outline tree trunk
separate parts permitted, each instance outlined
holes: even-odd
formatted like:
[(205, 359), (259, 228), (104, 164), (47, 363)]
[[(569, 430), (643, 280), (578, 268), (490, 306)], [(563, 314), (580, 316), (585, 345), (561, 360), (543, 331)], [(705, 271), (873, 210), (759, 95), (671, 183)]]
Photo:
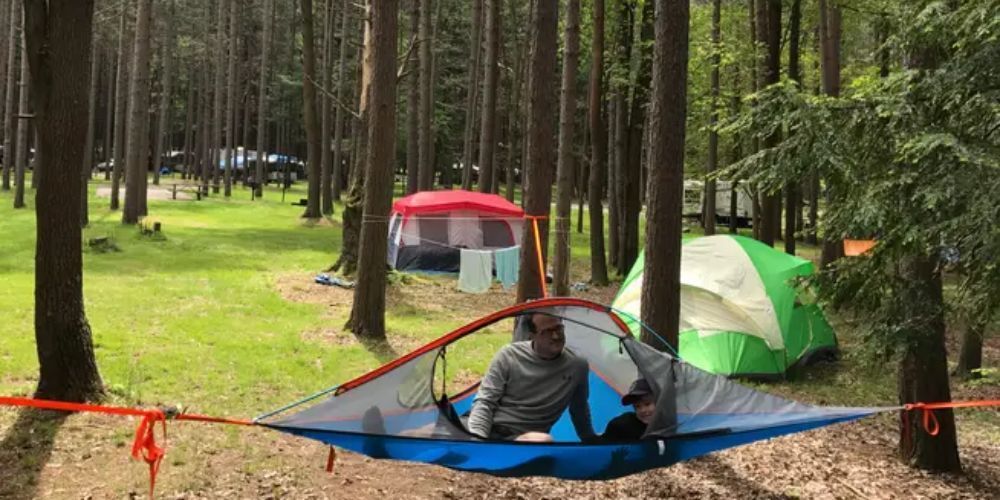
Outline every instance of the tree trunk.
[[(226, 72), (228, 79), (226, 86), (225, 122), (224, 149), (225, 156), (224, 160), (224, 178), (223, 182), (224, 196), (228, 198), (232, 195), (232, 185), (236, 143), (236, 95), (237, 77), (236, 73), (237, 43), (237, 16), (238, 0), (226, 0), (229, 9), (228, 14), (228, 47), (226, 54), (227, 68)], [(310, 155), (310, 165), (312, 165), (312, 159)], [(310, 186), (314, 180), (310, 178)]]
[(625, 153), (627, 116), (624, 89), (616, 88), (613, 93), (614, 122), (613, 127), (613, 149), (609, 175), (609, 251), (610, 263), (622, 274), (627, 271), (622, 269), (621, 261), (622, 211), (623, 185), (623, 164)]
[(710, 108), (707, 177), (705, 183), (705, 200), (702, 218), (705, 235), (714, 235), (716, 231), (716, 181), (711, 176), (718, 167), (718, 133), (716, 129), (719, 115), (718, 110), (719, 105), (720, 83), (721, 48), (720, 43), (721, 0), (713, 0), (712, 23), (711, 27), (712, 57)]
[(120, 208), (120, 186), (125, 169), (127, 155), (125, 146), (128, 115), (128, 91), (130, 79), (130, 43), (133, 38), (128, 21), (132, 1), (126, 1), (123, 5), (119, 27), (118, 65), (116, 79), (116, 88), (114, 153), (110, 207), (112, 211)]
[[(683, 177), (685, 134), (689, 15), (689, 4), (687, 0), (656, 0), (656, 9), (651, 120), (653, 135), (660, 139), (652, 141), (650, 157), (648, 212), (646, 232), (646, 256), (642, 292), (642, 321), (654, 331), (665, 335), (665, 339), (676, 352), (678, 345), (678, 328), (680, 304), (680, 271), (682, 224)], [(666, 348), (658, 343), (653, 344), (648, 331), (643, 331), (642, 338), (644, 342)]]
[(196, 92), (196, 88), (197, 84), (194, 72), (190, 72), (187, 80), (187, 95), (185, 101), (185, 122), (183, 136), (182, 179), (188, 179), (192, 171), (192, 162), (194, 154), (194, 146), (192, 133), (193, 122), (199, 108), (200, 99)]
[(313, 9), (313, 0), (301, 0), (303, 48), (302, 52), (303, 64), (303, 114), (307, 143), (308, 179), (308, 203), (304, 218), (320, 218), (322, 214), (320, 208), (320, 184), (321, 170), (320, 147), (320, 128), (317, 113), (316, 82), (316, 67)]
[(634, 57), (638, 60), (636, 76), (632, 86), (627, 132), (627, 142), (622, 168), (622, 178), (623, 196), (621, 200), (622, 218), (622, 229), (619, 268), (623, 274), (628, 273), (639, 255), (639, 220), (644, 194), (642, 183), (642, 160), (644, 141), (644, 128), (646, 117), (643, 106), (647, 103), (651, 76), (653, 27), (653, 2), (645, 2), (641, 11), (639, 44), (634, 48)]
[(468, 80), (466, 114), (463, 149), (463, 176), (462, 185), (464, 190), (470, 190), (473, 182), (473, 168), (475, 124), (476, 112), (479, 100), (479, 94), (482, 47), (482, 34), (484, 2), (489, 0), (472, 0), (472, 26), (470, 42), (470, 57), (468, 69)]
[[(114, 118), (115, 108), (115, 59), (114, 54), (109, 50), (105, 50), (107, 65), (105, 97), (105, 108), (104, 129), (101, 160), (105, 162), (110, 162), (113, 157), (112, 154), (113, 138), (115, 122)], [(106, 168), (104, 174), (104, 180), (110, 180), (111, 172), (111, 168)]]
[[(20, 3), (12, 0), (2, 0), (0, 3), (0, 40), (9, 43), (12, 34), (16, 32), (16, 28), (12, 27), (13, 20), (15, 16), (15, 4)], [(6, 96), (13, 92), (13, 88), (15, 84), (8, 81), (8, 64), (11, 64), (9, 54), (4, 54), (0, 53), (0, 105), (6, 102)], [(4, 161), (2, 171), (3, 182), (2, 183), (2, 189), (6, 191), (10, 189), (9, 180), (9, 161)], [(0, 118), (0, 126), (3, 126), (8, 115), (12, 109), (5, 107), (0, 109), (3, 114)]]
[[(799, 184), (795, 182), (790, 182), (785, 184), (785, 222), (784, 243), (786, 253), (794, 256), (796, 252), (796, 216), (798, 212), (797, 204), (799, 196)], [(788, 71), (789, 77), (801, 87), (801, 74), (799, 64), (800, 56), (799, 51), (801, 12), (801, 0), (793, 0), (791, 8), (790, 21), (789, 62)]]
[[(913, 320), (908, 324), (907, 341), (903, 355), (899, 363), (898, 382), (899, 404), (919, 402), (938, 402), (951, 400), (945, 340), (944, 304), (940, 269), (931, 258), (925, 256), (907, 257), (901, 264), (902, 277), (905, 281), (903, 302), (912, 308), (910, 316)], [(901, 455), (910, 465), (923, 469), (942, 472), (959, 472), (961, 468), (957, 446), (956, 430), (953, 410), (934, 410), (940, 427), (937, 436), (928, 435), (924, 430), (920, 419), (913, 415), (907, 420), (902, 420), (899, 447)]]
[[(839, 6), (827, 6), (827, 0), (819, 0), (820, 18), (820, 36), (823, 90), (826, 95), (835, 97), (839, 96), (840, 88), (840, 57), (841, 19)], [(823, 240), (821, 256), (821, 267), (826, 268), (843, 256), (843, 246), (840, 238), (835, 235), (826, 234)], [(819, 180), (817, 175), (812, 186), (818, 190)], [(826, 191), (826, 202), (831, 204), (830, 192)], [(810, 211), (812, 216), (818, 204), (814, 204)], [(815, 228), (816, 223), (813, 218)]]
[[(419, 149), (418, 145), (419, 139), (419, 61), (415, 50), (411, 50), (408, 56), (407, 65), (409, 71), (407, 91), (407, 140), (406, 169), (407, 175), (405, 194), (412, 194), (418, 191), (419, 179)], [(422, 43), (419, 38), (420, 16), (420, 0), (411, 0), (409, 34), (413, 44), (418, 44)]]
[(368, 95), (372, 77), (371, 68), (362, 64), (368, 57), (367, 52), (372, 47), (368, 40), (370, 36), (368, 11), (372, 8), (369, 1), (365, 7), (365, 13), (360, 17), (363, 32), (362, 43), (359, 48), (357, 70), (359, 75), (356, 79), (355, 91), (358, 114), (353, 123), (354, 150), (348, 186), (348, 193), (342, 217), (342, 249), (337, 262), (330, 269), (346, 275), (352, 275), (357, 267), (359, 254), (360, 236), (365, 190), (365, 175), (364, 162), (367, 157), (368, 125)]
[[(574, 146), (576, 107), (576, 83), (580, 45), (580, 9), (579, 0), (568, 0), (565, 23), (565, 34), (562, 75), (562, 88), (560, 106), (560, 121), (557, 166), (557, 193), (555, 257), (553, 265), (554, 291), (555, 296), (569, 296), (570, 235), (571, 225), (571, 208), (574, 180)], [(497, 0), (487, 0), (492, 3)]]
[(210, 172), (217, 167), (217, 161), (213, 166), (216, 131), (214, 127), (213, 110), (212, 104), (215, 98), (213, 79), (207, 62), (204, 69), (204, 77), (202, 81), (202, 110), (200, 130), (199, 134), (201, 142), (199, 157), (200, 183), (200, 189), (203, 196), (208, 196)]
[[(756, 33), (759, 43), (765, 44), (766, 52), (760, 66), (760, 71), (758, 75), (760, 89), (780, 81), (781, 0), (758, 0), (756, 8)], [(761, 224), (759, 237), (760, 241), (770, 246), (774, 245), (775, 239), (779, 232), (780, 219), (777, 215), (779, 208), (780, 199), (778, 194), (761, 192), (760, 199)], [(765, 139), (764, 148), (774, 148), (780, 141), (780, 132), (775, 132)]]
[(256, 197), (262, 197), (267, 175), (265, 168), (267, 164), (267, 135), (269, 104), (270, 67), (272, 36), (273, 0), (263, 0), (262, 21), (263, 29), (261, 43), (261, 50), (260, 81), (258, 91), (257, 136), (256, 141), (257, 161), (255, 166), (256, 192)]
[(6, 84), (7, 92), (5, 96), (3, 141), (3, 160), (2, 187), (3, 191), (9, 191), (11, 174), (14, 170), (15, 159), (14, 150), (14, 143), (19, 122), (15, 117), (15, 104), (18, 93), (17, 68), (18, 46), (17, 41), (22, 18), (21, 1), (12, 1), (11, 6), (7, 51)]
[(39, 131), (38, 162), (45, 175), (40, 179), (36, 200), (37, 226), (35, 278), (35, 329), (40, 372), (35, 398), (83, 402), (99, 397), (103, 391), (102, 382), (96, 365), (90, 328), (84, 310), (82, 263), (82, 233), (79, 225), (81, 205), (79, 183), (80, 157), (85, 146), (87, 109), (86, 88), (78, 83), (88, 79), (93, 9), (93, 0), (46, 3), (41, 0), (25, 0), (25, 36)]
[(321, 177), (320, 182), (321, 198), (321, 212), (327, 216), (333, 213), (332, 187), (331, 122), (331, 117), (332, 104), (330, 96), (332, 63), (334, 22), (333, 0), (326, 0), (326, 18), (324, 24), (322, 78), (322, 86), (324, 91), (321, 102)]
[(224, 89), (226, 78), (226, 67), (225, 63), (227, 14), (226, 8), (227, 2), (233, 0), (217, 0), (217, 14), (215, 22), (216, 35), (215, 40), (215, 74), (213, 104), (212, 108), (213, 120), (211, 151), (208, 173), (211, 177), (212, 183), (212, 192), (217, 194), (220, 190), (219, 168), (223, 161), (222, 150), (224, 139)]
[[(534, 15), (534, 48), (531, 59), (531, 72), (529, 122), (527, 134), (527, 169), (525, 181), (524, 206), (527, 215), (547, 218), (550, 212), (553, 171), (554, 128), (553, 118), (558, 19), (558, 0), (536, 0), (536, 9)], [(522, 239), (517, 303), (544, 296), (541, 281), (545, 276), (545, 256), (547, 248), (548, 225), (546, 219), (537, 221), (541, 252), (543, 256), (540, 268), (536, 252), (534, 225), (531, 220), (525, 221)]]
[(137, 0), (135, 43), (132, 59), (132, 78), (129, 94), (129, 117), (127, 129), (127, 161), (126, 196), (122, 222), (126, 224), (137, 224), (141, 216), (146, 212), (141, 194), (146, 188), (148, 152), (143, 147), (147, 139), (149, 123), (149, 81), (151, 0)]
[[(614, 116), (614, 160), (611, 166), (612, 170), (610, 188), (614, 193), (609, 205), (613, 214), (610, 221), (612, 236), (610, 243), (611, 251), (611, 262), (621, 275), (629, 271), (624, 267), (623, 258), (625, 243), (625, 228), (627, 216), (625, 212), (628, 178), (627, 166), (628, 162), (629, 129), (628, 114), (627, 84), (619, 81), (614, 90), (615, 111)], [(620, 2), (618, 40), (616, 50), (619, 67), (632, 68), (632, 54), (634, 2)]]
[(486, 54), (484, 70), (484, 89), (479, 155), (479, 191), (483, 193), (493, 193), (494, 161), (496, 142), (495, 136), (496, 122), (496, 113), (498, 68), (500, 0), (484, 0), (486, 4)]
[(81, 169), (81, 192), (82, 196), (80, 220), (81, 228), (86, 227), (89, 223), (88, 194), (88, 184), (93, 166), (93, 153), (94, 149), (97, 109), (97, 97), (99, 86), (100, 60), (99, 53), (95, 50), (97, 37), (97, 32), (92, 33), (91, 46), (91, 54), (90, 81), (88, 95), (88, 107), (87, 124)]
[[(21, 61), (20, 66), (18, 120), (16, 139), (15, 173), (15, 192), (13, 208), (25, 208), (25, 177), (28, 160), (28, 133), (30, 128), (29, 123), (24, 117), (30, 113), (29, 104), (29, 64), (24, 40), (26, 29), (21, 31)], [(27, 10), (23, 14), (23, 19), (27, 21)]]
[(594, 0), (593, 9), (592, 61), (590, 78), (588, 118), (591, 137), (591, 165), (589, 175), (588, 199), (590, 227), (591, 283), (597, 286), (607, 286), (608, 280), (604, 241), (604, 223), (602, 198), (605, 191), (607, 144), (607, 132), (602, 115), (603, 105), (604, 42), (605, 32), (605, 9), (604, 0)]
[[(344, 0), (342, 7), (337, 85), (336, 91), (338, 106), (335, 114), (334, 137), (333, 142), (335, 146), (333, 155), (332, 180), (333, 199), (338, 202), (341, 197), (343, 164), (344, 158), (342, 149), (345, 121), (345, 115), (343, 107), (343, 94), (346, 77), (346, 72), (345, 68), (348, 43), (348, 20), (350, 19), (349, 10), (353, 4), (348, 0)], [(415, 2), (420, 0), (411, 0)]]
[(975, 322), (967, 325), (963, 331), (959, 359), (955, 374), (966, 380), (980, 378), (981, 374), (978, 370), (982, 369), (982, 360), (983, 338), (986, 328), (986, 322)]
[[(524, 175), (524, 165), (521, 161), (523, 157), (522, 151), (522, 128), (523, 118), (521, 113), (522, 105), (522, 91), (528, 66), (525, 60), (525, 56), (527, 44), (527, 36), (521, 37), (521, 28), (517, 28), (518, 37), (515, 68), (512, 78), (511, 100), (508, 109), (509, 132), (507, 169), (506, 176), (505, 197), (510, 203), (514, 201), (516, 174), (518, 166), (522, 176)], [(510, 10), (511, 25), (520, 27), (515, 19), (514, 1), (512, 0)]]
[(166, 29), (166, 42), (162, 52), (163, 63), (162, 88), (160, 99), (158, 123), (153, 166), (153, 184), (159, 186), (160, 168), (165, 148), (169, 154), (171, 133), (170, 129), (172, 102), (174, 53), (176, 49), (175, 30), (175, 1), (170, 1), (166, 9), (167, 13), (165, 21)]
[[(379, 219), (365, 222), (361, 228), (361, 252), (359, 256), (358, 276), (351, 315), (351, 331), (362, 338), (375, 341), (385, 341), (385, 300), (388, 217), (392, 200), (395, 147), (369, 147), (367, 153), (364, 213)], [(368, 99), (369, 126), (367, 131), (369, 145), (396, 144), (396, 69), (398, 0), (375, 0), (370, 12), (370, 47), (365, 62), (366, 68), (370, 68), (371, 82)]]
[(418, 153), (419, 157), (419, 191), (427, 191), (433, 189), (434, 181), (434, 169), (432, 153), (433, 141), (433, 106), (431, 94), (432, 78), (431, 70), (432, 48), (432, 0), (421, 0), (420, 38), (421, 42), (419, 54), (420, 64), (420, 104)]

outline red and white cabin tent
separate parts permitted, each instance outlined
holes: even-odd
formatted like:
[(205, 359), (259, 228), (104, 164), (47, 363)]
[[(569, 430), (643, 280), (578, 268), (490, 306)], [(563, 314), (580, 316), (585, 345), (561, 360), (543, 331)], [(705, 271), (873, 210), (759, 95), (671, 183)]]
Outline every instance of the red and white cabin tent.
[(452, 272), (459, 272), (461, 249), (488, 249), (507, 248), (520, 245), (524, 216), (523, 209), (497, 195), (459, 190), (443, 190), (419, 192), (400, 199), (394, 203), (389, 222), (388, 245), (388, 264), (395, 269)]

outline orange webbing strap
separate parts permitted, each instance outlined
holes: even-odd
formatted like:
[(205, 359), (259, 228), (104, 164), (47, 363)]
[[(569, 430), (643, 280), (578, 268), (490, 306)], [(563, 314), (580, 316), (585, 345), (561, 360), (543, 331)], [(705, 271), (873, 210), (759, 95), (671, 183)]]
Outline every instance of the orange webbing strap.
[(980, 401), (942, 402), (932, 403), (913, 403), (907, 404), (902, 407), (903, 411), (902, 415), (903, 423), (904, 441), (909, 442), (910, 438), (909, 433), (909, 413), (912, 411), (918, 411), (922, 413), (922, 425), (925, 432), (931, 436), (937, 436), (940, 431), (940, 424), (933, 410), (946, 409), (965, 408), (988, 407), (1000, 407), (1000, 400), (982, 400)]
[(329, 446), (329, 452), (326, 465), (326, 472), (331, 473), (333, 472), (334, 465), (336, 458), (336, 452), (334, 446)]
[[(144, 460), (149, 465), (150, 479), (150, 498), (153, 498), (156, 476), (165, 453), (166, 431), (166, 420), (170, 419), (241, 425), (254, 425), (249, 421), (219, 418), (200, 415), (172, 414), (159, 409), (142, 409), (75, 403), (27, 398), (0, 397), (0, 406), (28, 407), (41, 409), (74, 412), (100, 413), (113, 415), (142, 417), (137, 427), (131, 451), (132, 458)], [(155, 425), (160, 422), (163, 434), (164, 446), (158, 446), (155, 437)]]
[(538, 267), (542, 298), (547, 298), (547, 289), (543, 255), (541, 247), (540, 234), (538, 223), (538, 219), (547, 219), (547, 216), (524, 216), (528, 219), (532, 220)]

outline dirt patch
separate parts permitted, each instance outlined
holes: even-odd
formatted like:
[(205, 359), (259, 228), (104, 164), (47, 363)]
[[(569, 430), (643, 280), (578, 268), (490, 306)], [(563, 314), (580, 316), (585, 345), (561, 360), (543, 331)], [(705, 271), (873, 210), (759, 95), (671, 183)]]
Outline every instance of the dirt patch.
[[(149, 185), (147, 189), (147, 199), (160, 200), (171, 200), (175, 199), (173, 195), (172, 189), (154, 185)], [(178, 188), (176, 195), (176, 200), (190, 200), (194, 199), (194, 195), (190, 191), (191, 188), (182, 189)], [(95, 194), (99, 197), (111, 198), (111, 187), (98, 187)], [(125, 192), (125, 188), (120, 188), (120, 195), (124, 200)]]

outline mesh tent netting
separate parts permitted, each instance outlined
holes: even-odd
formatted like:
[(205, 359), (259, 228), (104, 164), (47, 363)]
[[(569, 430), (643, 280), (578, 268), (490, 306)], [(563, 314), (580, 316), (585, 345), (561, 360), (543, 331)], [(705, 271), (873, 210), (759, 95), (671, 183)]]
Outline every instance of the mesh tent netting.
[[(665, 466), (730, 447), (854, 419), (886, 410), (882, 408), (818, 407), (773, 396), (698, 369), (634, 339), (619, 314), (605, 306), (578, 299), (547, 299), (514, 306), (466, 325), (374, 371), (339, 386), (326, 399), (309, 406), (305, 402), (281, 416), (263, 418), (257, 423), (374, 457), (436, 464), (458, 470), (481, 472), (501, 476), (549, 476), (570, 479), (607, 479)], [(565, 327), (566, 348), (589, 363), (589, 403), (594, 431), (601, 434), (610, 420), (631, 409), (621, 405), (621, 397), (636, 378), (643, 377), (650, 383), (657, 401), (656, 413), (641, 441), (580, 441), (566, 411), (550, 430), (555, 443), (531, 443), (480, 439), (467, 431), (464, 420), (475, 398), (478, 383), (456, 377), (458, 360), (449, 358), (462, 355), (456, 343), (471, 335), (496, 335), (500, 325), (506, 342), (523, 340), (526, 334), (513, 319), (538, 313), (559, 317)]]

